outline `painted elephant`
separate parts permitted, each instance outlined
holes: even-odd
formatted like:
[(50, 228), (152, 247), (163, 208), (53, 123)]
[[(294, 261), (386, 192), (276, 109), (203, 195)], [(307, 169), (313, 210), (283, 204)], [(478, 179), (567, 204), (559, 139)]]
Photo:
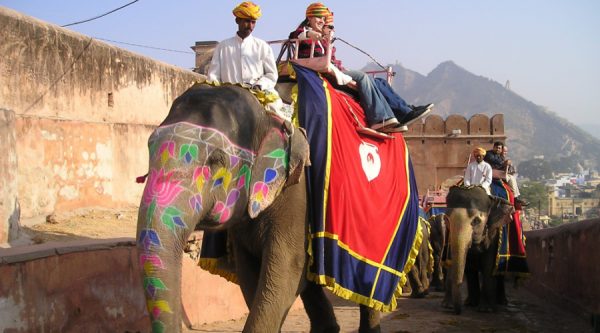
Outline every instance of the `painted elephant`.
[(408, 280), (410, 284), (412, 298), (424, 298), (428, 293), (432, 270), (433, 272), (433, 263), (432, 250), (430, 246), (430, 223), (423, 219), (419, 219), (422, 231), (422, 240), (420, 249), (414, 264), (408, 274)]
[[(277, 118), (268, 115), (258, 101), (248, 90), (232, 85), (218, 87), (195, 85), (175, 100), (166, 118), (149, 138), (149, 171), (138, 214), (137, 244), (144, 289), (153, 332), (179, 332), (181, 328), (181, 266), (183, 252), (191, 233), (197, 229), (208, 231), (226, 231), (235, 263), (234, 271), (249, 310), (244, 332), (279, 332), (293, 301), (300, 295), (311, 322), (311, 332), (339, 332), (333, 309), (322, 288), (306, 280), (307, 262), (307, 204), (304, 168), (309, 162), (307, 139), (299, 128), (291, 134), (289, 128)], [(361, 305), (361, 332), (379, 332), (379, 313)]]
[[(514, 208), (508, 201), (494, 196), (489, 196), (481, 186), (456, 186), (450, 188), (447, 198), (447, 214), (449, 221), (449, 243), (452, 262), (449, 273), (446, 277), (446, 293), (443, 303), (444, 307), (453, 307), (456, 314), (460, 314), (462, 310), (462, 297), (460, 289), (464, 273), (468, 274), (467, 282), (470, 302), (478, 302), (481, 310), (494, 309), (496, 304), (496, 278), (493, 273), (499, 240), (499, 229), (510, 221)], [(483, 293), (479, 293), (478, 273), (481, 273)], [(464, 271), (468, 265), (468, 272)]]
[(443, 261), (444, 252), (446, 248), (447, 228), (446, 215), (443, 213), (431, 216), (428, 220), (431, 226), (430, 237), (430, 242), (433, 252), (433, 269), (431, 285), (436, 291), (444, 291), (444, 284), (446, 269), (444, 266)]
[(181, 328), (181, 266), (183, 250), (190, 234), (194, 229), (227, 230), (230, 237), (236, 264), (235, 270), (245, 300), (250, 311), (243, 332), (278, 332), (294, 299), (301, 293), (310, 317), (318, 322), (321, 330), (339, 331), (332, 308), (321, 287), (313, 285), (307, 288), (305, 276), (307, 259), (306, 244), (306, 188), (304, 180), (304, 167), (308, 161), (308, 145), (302, 131), (297, 130), (290, 136), (281, 121), (266, 114), (256, 98), (248, 90), (235, 86), (212, 87), (205, 85), (196, 85), (175, 100), (167, 117), (149, 138), (150, 159), (148, 176), (138, 214), (137, 243), (144, 288), (153, 332), (178, 332)]

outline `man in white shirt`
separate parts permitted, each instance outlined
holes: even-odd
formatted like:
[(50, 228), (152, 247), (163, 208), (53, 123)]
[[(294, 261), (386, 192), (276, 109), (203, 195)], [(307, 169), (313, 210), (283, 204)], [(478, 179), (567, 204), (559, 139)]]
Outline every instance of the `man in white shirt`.
[(251, 2), (242, 2), (233, 11), (238, 29), (237, 33), (234, 37), (221, 41), (214, 51), (207, 78), (212, 81), (246, 84), (261, 90), (273, 90), (278, 77), (275, 61), (272, 49), (266, 42), (251, 35), (255, 27), (257, 19), (261, 16), (261, 11), (259, 6)]
[(289, 120), (288, 114), (281, 114), (283, 104), (275, 88), (278, 77), (277, 67), (272, 49), (267, 42), (251, 35), (255, 27), (257, 19), (262, 15), (259, 6), (251, 2), (247, 1), (241, 3), (232, 10), (235, 17), (235, 21), (238, 26), (238, 31), (234, 37), (222, 41), (216, 46), (208, 71), (208, 81), (216, 81), (222, 83), (228, 83), (241, 84), (254, 90), (264, 92), (264, 94), (256, 94), (268, 111), (274, 112), (283, 118)]
[(471, 162), (467, 167), (465, 171), (464, 180), (464, 185), (468, 186), (471, 185), (481, 185), (485, 189), (488, 194), (490, 194), (490, 188), (492, 180), (492, 169), (491, 165), (483, 160), (486, 153), (485, 149), (479, 147), (473, 150), (473, 154), (475, 161)]

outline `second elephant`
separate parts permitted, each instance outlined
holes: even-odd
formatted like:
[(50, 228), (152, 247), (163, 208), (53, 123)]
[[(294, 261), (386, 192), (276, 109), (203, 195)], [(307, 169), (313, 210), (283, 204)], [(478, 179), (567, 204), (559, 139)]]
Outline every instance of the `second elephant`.
[[(494, 196), (489, 196), (481, 186), (455, 186), (450, 188), (447, 198), (447, 214), (449, 221), (449, 243), (452, 262), (449, 273), (446, 278), (446, 294), (442, 306), (454, 308), (455, 313), (460, 314), (462, 310), (462, 297), (460, 289), (465, 271), (465, 266), (469, 264), (468, 274), (473, 274), (472, 278), (468, 278), (469, 301), (478, 303), (482, 310), (495, 309), (496, 303), (496, 278), (493, 273), (499, 240), (499, 231), (502, 226), (510, 222), (514, 208), (508, 201)], [(479, 280), (474, 280), (481, 271), (483, 292), (479, 294)]]

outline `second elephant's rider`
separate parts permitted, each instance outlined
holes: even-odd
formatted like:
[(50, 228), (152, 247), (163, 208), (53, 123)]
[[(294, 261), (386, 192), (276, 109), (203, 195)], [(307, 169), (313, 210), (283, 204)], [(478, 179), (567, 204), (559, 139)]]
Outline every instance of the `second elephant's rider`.
[[(339, 74), (335, 72), (338, 85), (348, 85), (358, 90), (360, 103), (365, 113), (369, 127), (374, 130), (385, 132), (397, 132), (407, 130), (406, 126), (429, 113), (434, 104), (428, 104), (424, 106), (410, 106), (398, 95), (394, 92), (386, 81), (375, 79), (361, 71), (344, 71), (340, 61), (334, 55), (332, 50), (332, 63), (350, 79), (341, 79)], [(296, 30), (290, 33), (289, 39), (311, 39), (319, 41), (315, 44), (313, 57), (324, 56), (327, 47), (326, 40), (321, 39), (327, 35), (333, 33), (333, 13), (322, 3), (317, 2), (309, 5), (306, 10), (306, 19), (300, 24)], [(311, 43), (304, 41), (300, 45), (298, 58), (310, 58)]]
[(262, 15), (260, 7), (253, 2), (247, 1), (239, 4), (232, 10), (238, 29), (236, 35), (219, 43), (214, 51), (207, 76), (209, 81), (215, 82), (239, 84), (252, 89), (268, 111), (273, 112), (282, 118), (289, 121), (290, 115), (283, 112), (283, 104), (275, 88), (278, 77), (277, 68), (272, 49), (267, 42), (252, 35), (257, 21)]
[(474, 149), (472, 153), (475, 160), (468, 165), (465, 171), (464, 180), (464, 185), (468, 186), (471, 185), (481, 185), (485, 189), (488, 194), (490, 194), (490, 189), (492, 181), (492, 167), (488, 163), (484, 161), (484, 157), (486, 153), (486, 150), (480, 147)]

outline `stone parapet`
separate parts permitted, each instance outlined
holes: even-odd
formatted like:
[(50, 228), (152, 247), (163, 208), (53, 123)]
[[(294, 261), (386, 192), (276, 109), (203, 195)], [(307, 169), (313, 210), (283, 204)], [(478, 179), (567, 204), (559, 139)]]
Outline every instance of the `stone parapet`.
[(499, 114), (489, 117), (483, 114), (477, 114), (468, 119), (460, 115), (450, 115), (444, 120), (440, 115), (429, 115), (423, 122), (414, 122), (404, 136), (409, 148), (420, 194), (424, 194), (429, 190), (439, 189), (446, 180), (455, 178), (463, 175), (473, 148), (481, 147), (487, 150), (491, 149), (494, 141), (505, 141), (504, 124), (503, 114)]
[[(75, 241), (66, 243), (48, 243), (32, 246), (0, 249), (0, 326), (0, 332), (150, 332), (150, 321), (146, 310), (136, 247), (134, 238)], [(203, 270), (186, 255), (183, 261), (182, 299), (183, 325), (190, 328), (196, 328), (203, 324), (242, 318), (248, 311), (238, 286)], [(298, 302), (294, 309), (302, 308)]]
[[(526, 280), (526, 287), (550, 302), (560, 304), (562, 308), (568, 311), (573, 311), (600, 318), (600, 251), (598, 251), (598, 245), (600, 238), (600, 218), (584, 221), (564, 224), (558, 227), (529, 231), (525, 233), (527, 240), (527, 261), (532, 276)], [(600, 322), (596, 326), (600, 328)]]

